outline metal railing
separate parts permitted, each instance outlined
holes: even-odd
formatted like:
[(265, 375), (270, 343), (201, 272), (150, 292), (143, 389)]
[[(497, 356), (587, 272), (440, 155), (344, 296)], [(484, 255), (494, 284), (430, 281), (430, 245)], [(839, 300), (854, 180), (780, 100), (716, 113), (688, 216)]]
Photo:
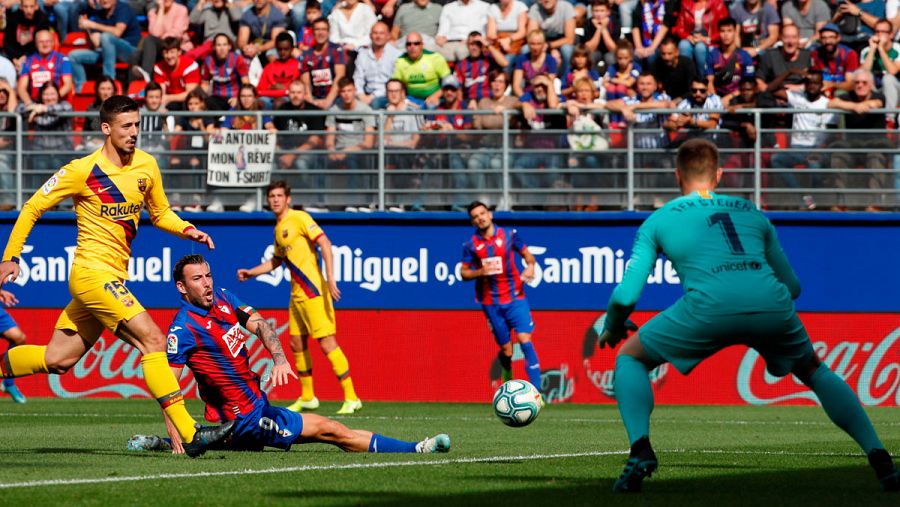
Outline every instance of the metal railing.
[[(900, 151), (895, 130), (851, 130), (836, 128), (814, 132), (790, 131), (790, 113), (838, 113), (832, 110), (751, 109), (739, 112), (752, 120), (756, 137), (727, 130), (670, 132), (660, 129), (586, 130), (525, 128), (518, 111), (503, 110), (501, 128), (493, 130), (446, 130), (439, 127), (434, 115), (495, 115), (490, 111), (447, 111), (322, 113), (318, 116), (375, 117), (374, 132), (309, 130), (297, 132), (279, 132), (272, 179), (286, 179), (292, 185), (295, 204), (338, 210), (360, 208), (364, 210), (443, 209), (462, 206), (476, 198), (505, 209), (580, 210), (618, 210), (653, 209), (679, 193), (673, 175), (675, 151), (684, 140), (700, 135), (718, 144), (725, 173), (720, 188), (722, 192), (745, 196), (761, 207), (772, 209), (897, 209), (900, 205)], [(69, 160), (87, 155), (92, 141), (103, 141), (100, 133), (72, 131), (37, 132), (28, 130), (24, 117), (0, 113), (16, 125), (0, 135), (0, 205), (19, 207), (52, 174)], [(227, 208), (261, 209), (265, 199), (260, 188), (219, 188), (206, 185), (207, 133), (186, 131), (142, 132), (139, 145), (157, 158), (172, 205), (202, 207), (219, 200)], [(328, 136), (371, 135), (371, 144), (338, 160), (341, 150), (329, 150)], [(421, 129), (415, 132), (384, 131), (385, 120), (392, 115), (419, 115)], [(317, 113), (252, 112), (261, 128), (266, 118), (279, 116), (308, 117)], [(203, 116), (219, 117), (234, 113), (210, 112), (173, 112), (162, 115), (177, 118)], [(397, 135), (419, 137), (415, 148), (397, 147), (394, 142)], [(310, 136), (319, 136), (318, 148), (299, 151), (294, 148)], [(547, 125), (554, 114), (560, 120), (566, 111), (539, 111)], [(812, 136), (813, 144), (796, 145), (805, 136)], [(685, 111), (660, 110), (648, 112), (666, 115)], [(593, 111), (599, 124), (608, 112)], [(46, 145), (65, 144), (65, 149), (47, 150)], [(75, 120), (84, 114), (59, 115)]]

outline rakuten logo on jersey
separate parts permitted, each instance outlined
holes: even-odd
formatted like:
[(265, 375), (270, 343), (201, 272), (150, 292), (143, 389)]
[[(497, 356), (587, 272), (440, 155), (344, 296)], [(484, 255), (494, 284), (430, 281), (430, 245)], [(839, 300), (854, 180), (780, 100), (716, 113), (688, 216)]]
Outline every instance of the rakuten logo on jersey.
[[(864, 405), (873, 406), (883, 405), (894, 406), (900, 405), (900, 328), (896, 328), (886, 336), (878, 340), (865, 341), (843, 340), (830, 342), (814, 341), (814, 347), (821, 360), (852, 387)], [(765, 369), (765, 362), (755, 350), (749, 349), (739, 364), (737, 375), (737, 389), (742, 399), (748, 403), (756, 405), (772, 404), (796, 400), (808, 400), (818, 404), (816, 396), (794, 376), (790, 375), (780, 378), (770, 375)], [(847, 329), (853, 329), (852, 322), (847, 322)]]
[(126, 218), (132, 218), (134, 215), (139, 214), (142, 208), (141, 204), (133, 203), (115, 203), (113, 204), (101, 204), (100, 209), (100, 216), (103, 217), (115, 220)]

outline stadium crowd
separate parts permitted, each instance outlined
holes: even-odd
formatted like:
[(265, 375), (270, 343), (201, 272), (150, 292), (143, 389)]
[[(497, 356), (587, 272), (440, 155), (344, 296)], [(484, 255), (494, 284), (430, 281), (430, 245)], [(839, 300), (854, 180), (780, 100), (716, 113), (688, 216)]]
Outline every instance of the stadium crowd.
[[(267, 129), (280, 132), (277, 170), (351, 169), (341, 185), (372, 185), (370, 179), (351, 170), (369, 166), (376, 141), (374, 110), (422, 112), (405, 116), (389, 116), (384, 139), (388, 169), (423, 169), (434, 163), (413, 150), (441, 142), (442, 137), (419, 132), (497, 129), (510, 117), (512, 128), (530, 131), (517, 142), (541, 151), (514, 155), (515, 186), (523, 189), (570, 187), (574, 189), (621, 186), (624, 174), (581, 174), (577, 168), (614, 167), (621, 163), (601, 151), (623, 141), (606, 135), (565, 136), (558, 131), (657, 129), (634, 134), (635, 147), (646, 150), (674, 148), (688, 136), (704, 135), (727, 147), (753, 147), (758, 127), (743, 108), (836, 109), (845, 114), (808, 113), (765, 115), (762, 127), (794, 129), (790, 134), (765, 140), (767, 146), (785, 148), (765, 163), (779, 169), (772, 184), (798, 190), (793, 209), (880, 209), (891, 206), (894, 157), (881, 151), (895, 145), (886, 133), (832, 134), (825, 129), (840, 125), (849, 130), (894, 129), (897, 118), (872, 109), (895, 109), (900, 95), (900, 0), (670, 0), (497, 0), (235, 0), (3, 0), (3, 54), (0, 58), (0, 110), (22, 113), (30, 132), (85, 132), (80, 136), (33, 136), (26, 166), (51, 171), (63, 163), (54, 152), (95, 147), (96, 119), (59, 114), (97, 110), (104, 97), (124, 92), (143, 101), (146, 112), (222, 110), (224, 116), (144, 116), (144, 149), (175, 150), (170, 157), (159, 157), (162, 169), (203, 168), (206, 160), (177, 150), (201, 149), (219, 129)], [(502, 163), (498, 136), (454, 132), (454, 151), (442, 159), (454, 187), (478, 189), (497, 185), (489, 171)], [(391, 180), (410, 191), (397, 208), (420, 209), (414, 189), (423, 184), (421, 175), (404, 172)], [(885, 189), (885, 194), (849, 193), (819, 203), (806, 189)], [(591, 210), (618, 205), (598, 194), (575, 197), (574, 209)], [(222, 202), (194, 197), (174, 202), (188, 210), (223, 210)], [(265, 116), (259, 110), (322, 111), (322, 115)], [(662, 175), (640, 175), (643, 187), (672, 186)], [(637, 155), (637, 168), (659, 167), (658, 155)], [(735, 167), (753, 166), (740, 152), (725, 161)], [(304, 176), (301, 185), (327, 185), (322, 174)], [(13, 169), (7, 159), (0, 160), (0, 176), (6, 183)], [(651, 112), (661, 108), (696, 110), (677, 115)], [(490, 110), (493, 115), (467, 115), (445, 111)], [(0, 131), (15, 131), (15, 123), (0, 117)], [(732, 186), (745, 186), (750, 176), (738, 175)], [(830, 155), (812, 148), (842, 150)], [(8, 149), (9, 139), (1, 138), (0, 149)], [(506, 108), (522, 114), (501, 116)], [(240, 209), (253, 210), (253, 200)]]

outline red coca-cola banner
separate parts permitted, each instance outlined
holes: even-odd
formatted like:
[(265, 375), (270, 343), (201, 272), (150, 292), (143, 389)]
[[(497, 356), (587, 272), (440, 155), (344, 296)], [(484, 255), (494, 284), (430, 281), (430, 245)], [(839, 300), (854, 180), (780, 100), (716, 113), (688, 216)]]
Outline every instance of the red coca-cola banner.
[[(494, 361), (497, 349), (480, 311), (404, 311), (338, 310), (338, 339), (348, 358), (358, 394), (363, 400), (408, 401), (481, 402), (489, 400), (500, 373)], [(900, 314), (869, 314), (807, 313), (801, 315), (819, 355), (836, 373), (845, 378), (866, 405), (900, 406)], [(668, 364), (651, 373), (658, 404), (815, 404), (814, 395), (793, 377), (775, 378), (766, 373), (764, 363), (756, 352), (737, 346), (725, 349), (696, 368), (690, 376), (683, 376)], [(596, 349), (595, 312), (540, 311), (533, 313), (536, 326), (534, 338), (543, 373), (542, 389), (552, 402), (611, 403), (614, 352)], [(105, 333), (94, 347), (68, 374), (21, 378), (19, 384), (25, 395), (60, 397), (148, 397), (137, 351)], [(46, 344), (59, 310), (20, 309), (11, 311), (33, 344)], [(313, 349), (313, 368), (317, 397), (328, 400), (340, 400), (341, 392), (328, 362), (318, 349)], [(272, 361), (258, 340), (252, 337), (247, 343), (253, 369), (264, 375)], [(287, 313), (283, 309), (261, 312), (275, 323), (287, 347)], [(286, 400), (299, 396), (298, 382), (270, 392), (271, 399)], [(150, 310), (152, 315), (164, 330), (175, 312), (171, 310)], [(196, 395), (192, 377), (187, 373), (181, 383), (190, 397)], [(525, 379), (521, 357), (517, 350), (514, 363), (515, 375)], [(638, 312), (634, 319), (639, 325), (652, 317), (652, 313)]]

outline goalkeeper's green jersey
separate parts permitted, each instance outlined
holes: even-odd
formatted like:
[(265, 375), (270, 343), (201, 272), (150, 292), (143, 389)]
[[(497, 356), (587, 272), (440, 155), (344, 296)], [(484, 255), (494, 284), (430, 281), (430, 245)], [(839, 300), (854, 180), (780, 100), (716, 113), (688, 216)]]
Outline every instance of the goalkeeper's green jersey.
[(709, 315), (727, 315), (743, 313), (791, 310), (800, 290), (799, 282), (784, 253), (771, 222), (749, 201), (742, 198), (709, 192), (694, 192), (671, 201), (648, 217), (637, 232), (630, 260), (621, 283), (614, 289), (608, 305), (607, 326), (620, 329), (635, 305), (660, 252), (666, 256), (676, 269), (684, 290), (683, 300), (691, 311)]

